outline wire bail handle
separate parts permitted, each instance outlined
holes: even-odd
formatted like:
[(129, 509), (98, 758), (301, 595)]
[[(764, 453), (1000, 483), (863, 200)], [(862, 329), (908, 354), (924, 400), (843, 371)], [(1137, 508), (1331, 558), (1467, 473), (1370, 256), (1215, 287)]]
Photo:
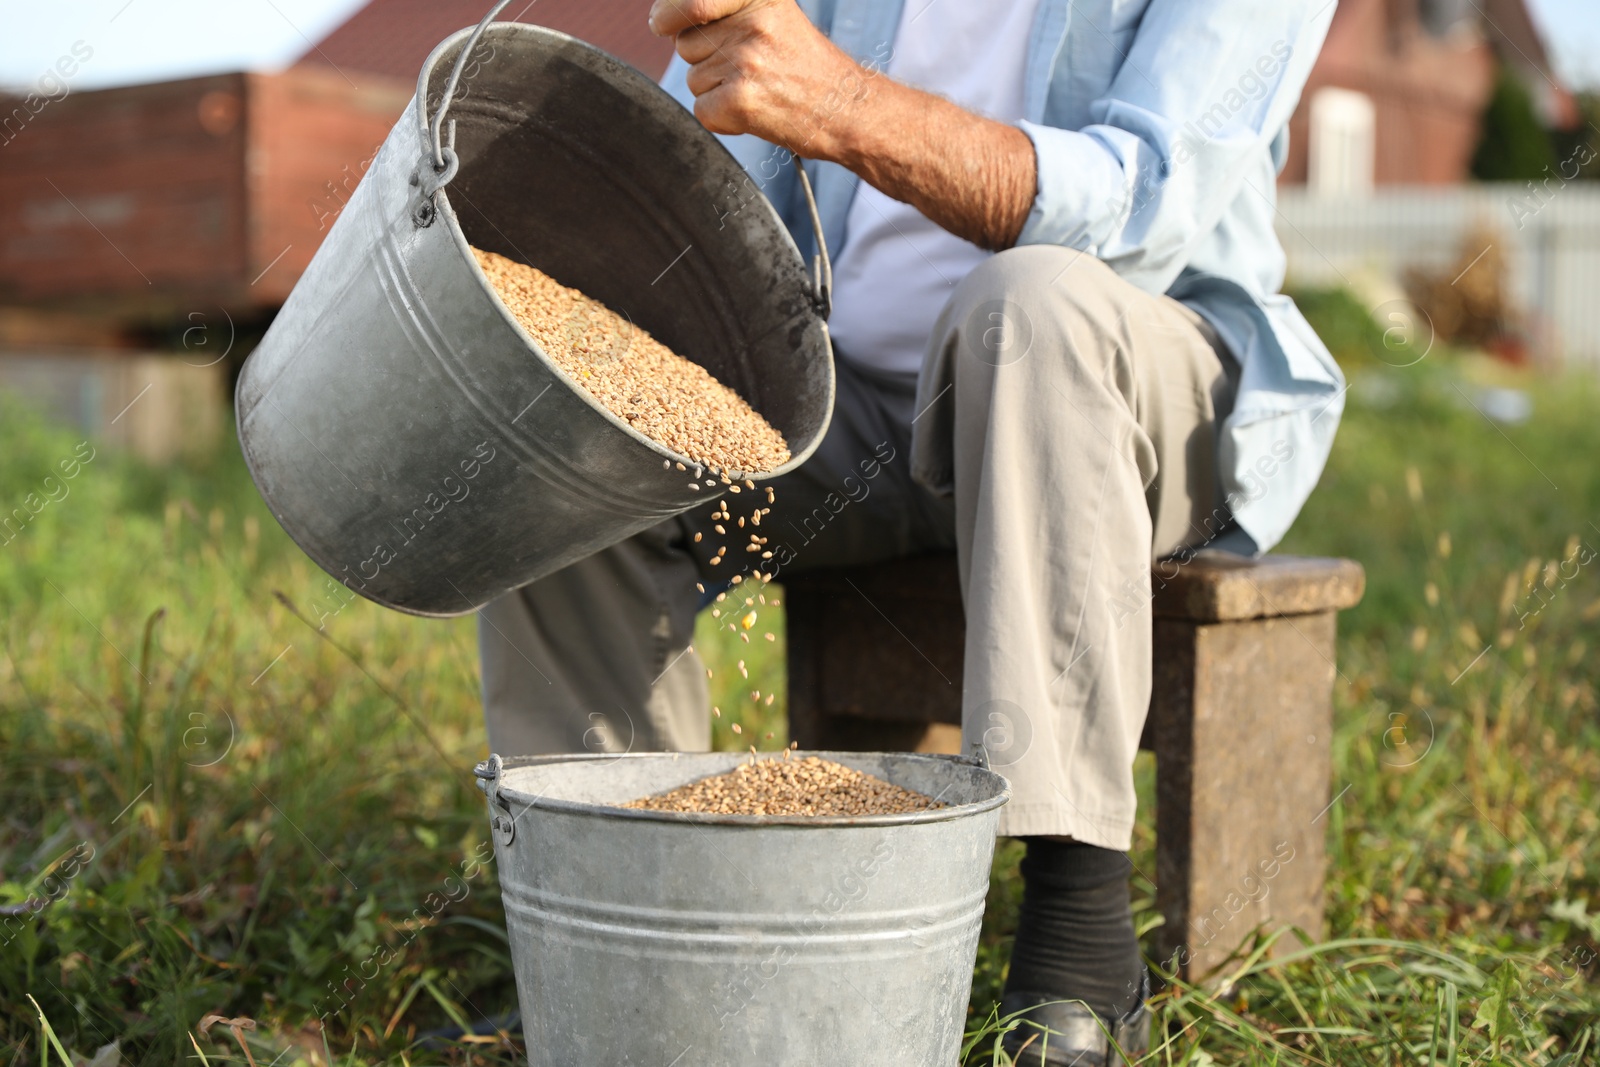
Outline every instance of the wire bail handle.
[[(418, 226), (429, 226), (436, 215), (435, 194), (455, 177), (459, 169), (459, 158), (455, 150), (455, 122), (451, 120), (446, 134), (445, 121), (465, 68), (480, 39), (492, 21), (512, 0), (497, 0), (475, 28), (459, 52), (444, 89), (440, 105), (428, 123), (431, 153), (425, 153), (413, 175), (413, 184), (420, 186), (421, 198), (413, 217)], [(419, 98), (426, 109), (426, 91), (419, 87)]]
[(496, 840), (503, 845), (509, 845), (515, 838), (515, 817), (508, 802), (499, 792), (500, 779), (503, 772), (503, 760), (499, 754), (491, 754), (489, 759), (475, 766), (474, 771), (479, 787), (487, 796), (493, 834)]
[[(497, 0), (475, 28), (458, 54), (444, 89), (440, 104), (428, 123), (431, 154), (425, 154), (418, 164), (411, 181), (420, 188), (420, 199), (413, 213), (413, 221), (420, 227), (430, 226), (437, 214), (435, 194), (452, 180), (459, 171), (460, 160), (455, 150), (455, 122), (450, 119), (447, 135), (445, 121), (465, 68), (480, 39), (493, 20), (512, 0)], [(831, 313), (832, 276), (831, 263), (812, 186), (802, 161), (797, 156), (794, 161), (816, 238), (817, 252), (812, 264), (812, 297), (822, 318), (827, 319)], [(426, 108), (426, 88), (419, 86), (419, 98)]]
[(821, 317), (825, 320), (831, 316), (831, 296), (833, 284), (830, 258), (819, 213), (812, 186), (802, 160), (796, 156), (794, 162), (815, 234), (817, 253), (813, 260), (812, 272), (813, 299)]

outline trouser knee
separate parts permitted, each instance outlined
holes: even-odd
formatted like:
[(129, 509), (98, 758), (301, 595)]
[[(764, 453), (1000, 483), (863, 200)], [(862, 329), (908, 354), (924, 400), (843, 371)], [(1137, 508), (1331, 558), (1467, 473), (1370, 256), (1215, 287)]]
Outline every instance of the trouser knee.
[(1119, 301), (1118, 289), (1129, 286), (1098, 258), (1072, 249), (1048, 245), (1030, 245), (1003, 251), (978, 265), (957, 286), (940, 322), (940, 332), (958, 343), (957, 359), (968, 363), (967, 370), (980, 372), (1016, 367), (1027, 377), (1028, 363), (1044, 354), (1054, 365), (1092, 355), (1088, 341), (1116, 331), (1125, 301)]

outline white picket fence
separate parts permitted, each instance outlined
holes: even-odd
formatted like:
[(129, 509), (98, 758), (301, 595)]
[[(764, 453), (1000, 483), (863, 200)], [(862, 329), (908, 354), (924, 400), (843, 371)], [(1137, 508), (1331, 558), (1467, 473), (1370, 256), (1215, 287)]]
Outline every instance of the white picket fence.
[(1527, 185), (1497, 184), (1449, 187), (1382, 188), (1365, 197), (1319, 198), (1297, 188), (1279, 189), (1278, 232), (1287, 254), (1290, 284), (1329, 285), (1376, 277), (1398, 278), (1408, 266), (1440, 271), (1459, 259), (1466, 232), (1483, 223), (1493, 230), (1508, 256), (1511, 295), (1532, 324), (1540, 356), (1600, 370), (1600, 182), (1552, 182), (1535, 190)]

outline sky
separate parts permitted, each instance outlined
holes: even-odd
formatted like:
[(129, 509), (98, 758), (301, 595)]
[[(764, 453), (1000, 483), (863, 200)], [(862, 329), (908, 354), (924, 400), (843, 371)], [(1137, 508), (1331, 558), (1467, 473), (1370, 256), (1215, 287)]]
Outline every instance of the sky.
[(1600, 90), (1600, 0), (1527, 0), (1551, 55), (1553, 63), (1564, 81), (1573, 87)]
[(74, 90), (163, 80), (242, 69), (274, 70), (290, 64), (362, 5), (366, 0), (0, 0), (0, 85), (14, 89), (31, 85), (75, 45), (93, 52), (70, 81)]
[[(73, 89), (87, 89), (242, 69), (277, 69), (291, 62), (363, 4), (365, 0), (0, 0), (0, 86), (14, 89), (30, 87), (76, 45), (93, 51), (71, 80)], [(1557, 70), (1570, 85), (1600, 89), (1600, 0), (1528, 0), (1554, 55)], [(639, 0), (643, 12), (648, 0)]]

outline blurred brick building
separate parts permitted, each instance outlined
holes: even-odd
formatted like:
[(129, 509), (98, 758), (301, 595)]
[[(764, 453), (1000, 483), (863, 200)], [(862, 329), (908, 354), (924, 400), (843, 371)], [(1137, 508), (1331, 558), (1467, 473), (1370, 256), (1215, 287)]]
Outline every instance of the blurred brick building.
[(296, 70), (277, 74), (233, 73), (63, 95), (44, 106), (25, 97), (0, 102), (5, 113), (27, 115), (4, 144), (0, 174), (0, 385), (25, 398), (29, 406), (106, 443), (126, 445), (154, 461), (213, 447), (223, 424), (230, 370), (281, 305), (410, 95), (404, 84), (374, 77), (359, 86), (329, 71)]
[(1339, 0), (1329, 34), (1290, 126), (1290, 156), (1281, 180), (1330, 195), (1358, 195), (1380, 185), (1445, 185), (1465, 182), (1479, 135), (1481, 115), (1493, 89), (1497, 64), (1506, 64), (1528, 88), (1547, 127), (1565, 127), (1577, 121), (1577, 108), (1569, 91), (1559, 85), (1524, 0)]
[[(214, 437), (222, 422), (228, 375), (290, 291), (413, 91), (415, 76), (428, 53), (446, 36), (481, 19), (489, 0), (371, 0), (279, 74), (238, 73), (65, 95), (47, 101), (0, 98), (4, 157), (0, 172), (0, 382), (89, 432), (161, 459)], [(1498, 61), (1522, 77), (1547, 124), (1559, 125), (1574, 112), (1572, 98), (1557, 85), (1524, 0), (1340, 0), (1325, 47), (1291, 125), (1291, 153), (1282, 181), (1321, 194), (1358, 196), (1376, 185), (1450, 185), (1464, 180)], [(671, 58), (672, 44), (648, 32), (646, 0), (529, 0), (501, 16), (554, 28), (597, 44), (658, 78)], [(209, 396), (212, 410), (189, 415)]]
[[(234, 73), (93, 91), (0, 98), (0, 385), (39, 411), (109, 444), (121, 444), (157, 461), (213, 446), (223, 427), (231, 374), (281, 306), (408, 101), (424, 57), (446, 36), (481, 19), (489, 0), (371, 0), (286, 72)], [(665, 69), (672, 46), (648, 33), (642, 0), (531, 0), (514, 16), (594, 41), (656, 77)]]
[[(450, 34), (479, 21), (490, 6), (489, 0), (371, 0), (304, 55), (297, 65), (376, 74), (413, 83), (428, 53)], [(530, 0), (510, 5), (498, 18), (546, 26), (597, 45), (659, 79), (672, 55), (672, 42), (654, 36), (646, 27), (649, 0)]]

